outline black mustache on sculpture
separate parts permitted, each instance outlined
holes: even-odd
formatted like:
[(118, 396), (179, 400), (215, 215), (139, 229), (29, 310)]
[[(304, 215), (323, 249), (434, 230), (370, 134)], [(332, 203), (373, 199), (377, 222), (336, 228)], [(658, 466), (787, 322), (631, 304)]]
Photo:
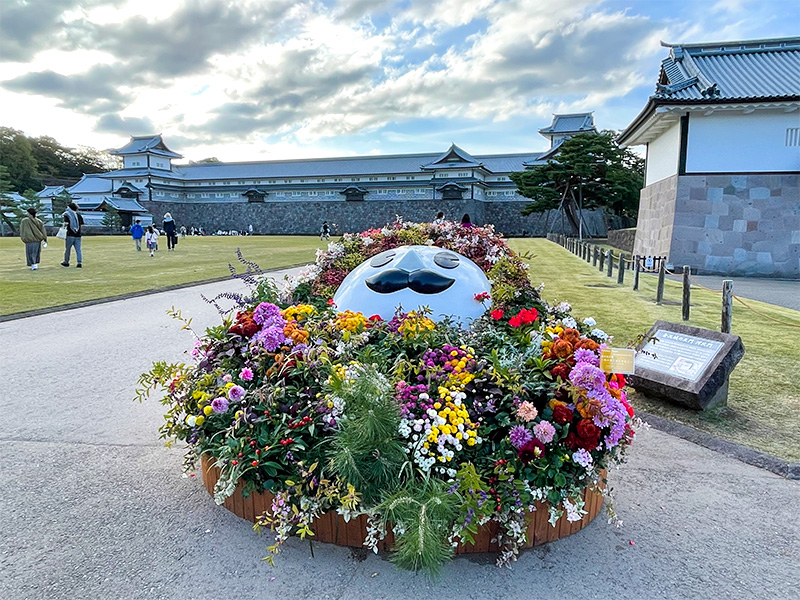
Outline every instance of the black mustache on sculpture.
[(371, 290), (381, 294), (387, 294), (407, 288), (421, 294), (436, 294), (448, 289), (456, 280), (446, 277), (434, 271), (424, 269), (411, 272), (400, 269), (388, 269), (364, 280), (366, 284)]

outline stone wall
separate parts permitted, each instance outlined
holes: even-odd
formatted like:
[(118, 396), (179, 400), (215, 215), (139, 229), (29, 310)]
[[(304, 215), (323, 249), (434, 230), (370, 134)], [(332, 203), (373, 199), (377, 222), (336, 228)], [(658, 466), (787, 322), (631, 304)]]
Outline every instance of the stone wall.
[[(390, 201), (375, 200), (351, 201), (341, 200), (249, 203), (245, 202), (186, 202), (140, 201), (154, 217), (156, 224), (161, 224), (165, 212), (170, 212), (178, 225), (201, 227), (209, 234), (218, 230), (245, 230), (251, 223), (256, 234), (317, 235), (322, 221), (327, 220), (335, 234), (364, 230), (382, 226), (395, 220), (397, 214), (410, 221), (424, 222), (433, 220), (438, 212), (443, 211), (446, 219), (460, 221), (465, 213), (469, 214), (472, 222), (478, 224), (494, 224), (497, 230), (507, 236), (544, 236), (548, 231), (571, 234), (568, 222), (555, 210), (523, 217), (520, 212), (527, 202), (505, 201), (407, 199)], [(584, 210), (585, 235), (605, 237), (609, 224), (619, 226), (624, 223), (618, 218), (608, 216), (603, 211)]]
[(609, 245), (624, 251), (629, 254), (633, 254), (633, 251), (637, 229), (635, 228), (626, 228), (624, 229), (614, 229), (608, 231), (608, 241)]
[[(638, 225), (634, 253), (645, 255), (667, 255), (669, 262), (676, 266), (687, 265), (697, 268), (700, 273), (731, 275), (800, 278), (800, 174), (737, 174), (733, 175), (687, 175), (665, 179), (642, 190)], [(664, 236), (669, 230), (669, 248), (664, 252)]]
[(688, 264), (698, 267), (700, 272), (736, 275), (800, 278), (800, 175), (771, 175), (748, 174), (738, 175), (680, 176), (670, 261), (676, 265)]
[(642, 256), (667, 256), (670, 250), (675, 214), (675, 207), (678, 182), (678, 176), (671, 176), (656, 182), (641, 190), (636, 232), (633, 253)]

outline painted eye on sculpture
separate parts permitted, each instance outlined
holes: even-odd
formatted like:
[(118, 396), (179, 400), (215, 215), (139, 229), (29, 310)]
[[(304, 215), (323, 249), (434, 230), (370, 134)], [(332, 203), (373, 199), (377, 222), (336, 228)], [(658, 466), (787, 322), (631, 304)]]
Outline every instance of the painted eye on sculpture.
[(389, 250), (373, 257), (370, 262), (370, 267), (378, 268), (384, 266), (393, 260), (396, 254), (395, 250)]
[(455, 254), (447, 252), (439, 252), (434, 257), (434, 263), (438, 266), (445, 269), (453, 269), (459, 266), (459, 258)]

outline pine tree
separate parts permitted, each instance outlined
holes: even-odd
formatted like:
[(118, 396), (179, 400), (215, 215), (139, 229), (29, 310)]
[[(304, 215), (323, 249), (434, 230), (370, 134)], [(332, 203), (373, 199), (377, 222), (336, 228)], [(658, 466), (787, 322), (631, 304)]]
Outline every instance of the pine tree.
[(23, 199), (18, 204), (21, 213), (21, 217), (23, 217), (29, 208), (35, 209), (38, 218), (45, 221), (45, 206), (41, 199), (35, 191), (31, 189), (27, 189), (22, 195)]
[(68, 204), (73, 201), (71, 194), (65, 188), (56, 196), (52, 198), (52, 225), (60, 225), (63, 213), (66, 211)]
[(5, 166), (0, 165), (0, 236), (6, 236), (6, 227), (12, 233), (16, 230), (16, 226), (22, 214), (17, 202), (9, 195), (11, 191), (11, 185), (8, 170)]
[(103, 226), (111, 229), (112, 233), (116, 231), (120, 228), (121, 222), (121, 218), (117, 209), (107, 203), (105, 213), (101, 222)]

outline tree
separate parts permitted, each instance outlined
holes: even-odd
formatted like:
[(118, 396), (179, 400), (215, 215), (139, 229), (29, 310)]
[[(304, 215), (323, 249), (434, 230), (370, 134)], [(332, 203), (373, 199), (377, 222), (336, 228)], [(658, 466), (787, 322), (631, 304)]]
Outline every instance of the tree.
[(22, 212), (14, 199), (9, 194), (11, 191), (11, 185), (8, 170), (4, 165), (0, 165), (0, 236), (5, 236), (7, 226), (13, 234), (16, 228), (15, 224), (18, 223), (19, 218), (22, 216)]
[(61, 216), (66, 211), (68, 204), (73, 201), (71, 194), (65, 189), (52, 198), (52, 225), (59, 225), (62, 221)]
[(638, 209), (639, 193), (644, 183), (644, 160), (629, 150), (619, 148), (614, 141), (616, 134), (610, 131), (605, 131), (599, 134), (589, 133), (579, 134), (563, 142), (556, 156), (545, 164), (523, 172), (513, 173), (510, 177), (523, 196), (534, 199), (521, 210), (523, 215), (554, 209), (564, 210), (574, 229), (578, 230), (580, 217), (578, 210), (579, 205), (588, 209), (603, 207), (612, 213), (624, 216), (635, 216)]
[(37, 163), (33, 155), (30, 142), (22, 132), (8, 127), (0, 127), (0, 165), (5, 166), (8, 171), (9, 182), (12, 190), (19, 191), (30, 188), (38, 189), (42, 186), (37, 174)]
[(109, 227), (112, 233), (118, 231), (121, 225), (121, 218), (117, 209), (112, 206), (107, 204), (104, 216), (103, 217), (101, 223), (104, 227)]

